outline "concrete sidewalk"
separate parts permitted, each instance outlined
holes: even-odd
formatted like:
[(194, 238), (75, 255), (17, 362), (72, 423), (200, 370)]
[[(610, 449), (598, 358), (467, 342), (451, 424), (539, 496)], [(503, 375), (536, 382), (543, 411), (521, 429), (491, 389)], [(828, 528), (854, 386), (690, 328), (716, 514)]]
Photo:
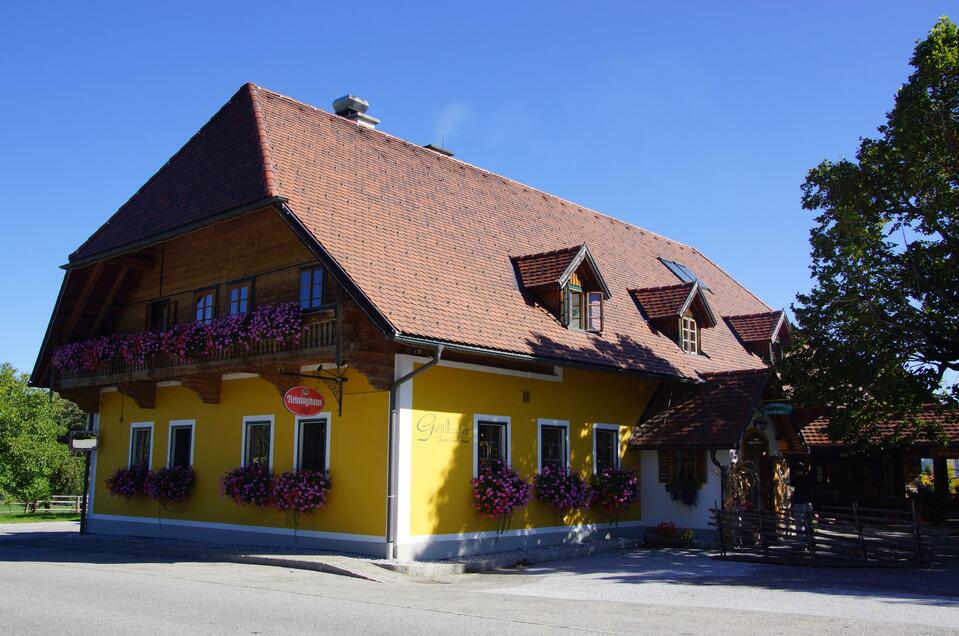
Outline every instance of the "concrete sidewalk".
[(584, 557), (602, 553), (629, 550), (639, 545), (637, 539), (616, 539), (550, 546), (521, 551), (512, 551), (466, 557), (443, 561), (410, 561), (402, 562), (341, 553), (327, 552), (304, 548), (219, 544), (173, 539), (104, 535), (79, 535), (79, 524), (71, 522), (49, 522), (34, 524), (0, 525), (0, 546), (23, 545), (41, 549), (69, 550), (75, 554), (127, 556), (149, 561), (181, 561), (226, 562), (271, 566), (328, 573), (378, 582), (397, 582), (410, 577), (432, 579), (466, 573), (476, 573), (505, 568), (525, 567), (546, 562)]

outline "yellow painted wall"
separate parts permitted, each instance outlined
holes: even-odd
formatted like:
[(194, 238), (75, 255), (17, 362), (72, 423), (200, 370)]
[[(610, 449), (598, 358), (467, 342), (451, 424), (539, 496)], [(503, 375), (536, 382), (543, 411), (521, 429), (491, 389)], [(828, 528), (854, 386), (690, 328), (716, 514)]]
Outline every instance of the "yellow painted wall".
[[(437, 366), (416, 377), (413, 382), (411, 507), (410, 505), (411, 535), (440, 534), (496, 530), (496, 521), (480, 517), (473, 508), (471, 482), (473, 471), (473, 414), (509, 416), (511, 420), (511, 464), (523, 477), (530, 478), (537, 468), (537, 418), (570, 420), (570, 466), (585, 478), (592, 473), (592, 423), (617, 424), (621, 426), (622, 467), (639, 471), (639, 452), (624, 451), (629, 433), (655, 389), (656, 382), (629, 376), (565, 368), (562, 382), (481, 372), (460, 368)], [(512, 529), (592, 522), (607, 522), (615, 520), (609, 514), (591, 511), (563, 516), (534, 499), (529, 507), (516, 513), (511, 522)], [(641, 519), (641, 506), (639, 502), (619, 516), (620, 521)], [(523, 403), (523, 390), (529, 390), (530, 403)]]
[[(178, 386), (157, 388), (155, 409), (138, 409), (133, 401), (114, 391), (101, 394), (100, 432), (94, 502), (94, 513), (156, 517), (158, 505), (142, 496), (129, 500), (109, 495), (104, 480), (119, 466), (127, 466), (131, 423), (153, 421), (154, 431), (151, 468), (159, 468), (167, 463), (169, 420), (195, 419), (194, 464), (197, 478), (188, 500), (174, 504), (174, 512), (163, 512), (163, 517), (223, 523), (286, 527), (285, 515), (271, 510), (238, 505), (220, 493), (220, 476), (240, 465), (243, 416), (275, 415), (273, 462), (274, 473), (289, 470), (293, 467), (294, 416), (285, 410), (276, 387), (261, 378), (223, 381), (219, 405), (203, 404), (193, 391)], [(385, 469), (388, 392), (374, 390), (362, 375), (350, 370), (345, 387), (343, 416), (337, 416), (335, 402), (329, 390), (317, 381), (304, 379), (303, 383), (317, 388), (324, 396), (330, 416), (330, 475), (333, 485), (325, 507), (300, 519), (300, 529), (383, 536), (385, 525)]]

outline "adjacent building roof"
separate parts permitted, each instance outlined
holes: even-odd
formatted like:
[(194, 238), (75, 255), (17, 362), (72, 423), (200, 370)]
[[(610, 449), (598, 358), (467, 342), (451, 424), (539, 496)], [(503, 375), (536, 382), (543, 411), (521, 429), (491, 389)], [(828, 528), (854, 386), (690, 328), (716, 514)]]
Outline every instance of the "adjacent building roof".
[[(426, 341), (680, 379), (698, 379), (700, 373), (763, 367), (761, 359), (745, 350), (725, 322), (702, 333), (702, 347), (710, 356), (689, 356), (642, 317), (627, 289), (670, 286), (677, 278), (658, 258), (681, 262), (710, 290), (709, 302), (718, 317), (767, 312), (771, 309), (696, 249), (530, 187), (248, 83), (103, 226), (70, 257), (74, 268), (124, 249), (130, 249), (215, 220), (262, 200), (282, 201), (285, 218), (293, 218), (317, 252), (323, 254), (378, 313), (378, 321), (390, 336), (409, 342)], [(568, 330), (543, 308), (530, 304), (518, 291), (512, 257), (546, 253), (569, 244), (588, 245), (612, 295), (604, 305), (604, 331), (600, 334)]]
[(727, 322), (742, 341), (746, 343), (763, 342), (768, 342), (775, 339), (783, 326), (788, 324), (783, 310), (726, 317)]
[(687, 388), (662, 386), (648, 406), (630, 441), (630, 446), (637, 448), (648, 448), (689, 446), (723, 448), (733, 448), (737, 446), (767, 388), (771, 372), (765, 368), (739, 371), (702, 374), (704, 384)]
[[(941, 428), (946, 443), (951, 446), (959, 445), (959, 413), (948, 411), (941, 411), (930, 405), (919, 417), (920, 421), (924, 424)], [(826, 416), (817, 416), (801, 427), (801, 435), (806, 444), (811, 447), (843, 447), (842, 443), (833, 441), (828, 432), (829, 420)], [(886, 443), (894, 443), (902, 434), (902, 422), (891, 420), (877, 424), (874, 442), (879, 444)], [(939, 443), (921, 434), (909, 443), (915, 446), (931, 446)]]

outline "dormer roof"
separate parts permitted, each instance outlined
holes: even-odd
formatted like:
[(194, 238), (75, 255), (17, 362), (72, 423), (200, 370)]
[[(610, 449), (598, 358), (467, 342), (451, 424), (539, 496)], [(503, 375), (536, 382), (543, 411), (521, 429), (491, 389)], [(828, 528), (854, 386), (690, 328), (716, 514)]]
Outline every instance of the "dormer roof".
[(784, 310), (732, 316), (726, 318), (731, 328), (744, 343), (765, 343), (782, 339), (784, 335), (788, 333), (789, 325)]
[(587, 246), (583, 244), (578, 246), (564, 248), (542, 253), (513, 257), (519, 281), (522, 287), (528, 289), (553, 285), (564, 286), (568, 283), (572, 275), (584, 264), (589, 268), (591, 278), (607, 300), (612, 295), (600, 271)]
[(716, 319), (702, 288), (698, 282), (692, 282), (673, 285), (629, 290), (630, 294), (639, 304), (649, 320), (655, 321), (682, 317), (691, 309), (702, 327), (712, 327), (716, 325)]

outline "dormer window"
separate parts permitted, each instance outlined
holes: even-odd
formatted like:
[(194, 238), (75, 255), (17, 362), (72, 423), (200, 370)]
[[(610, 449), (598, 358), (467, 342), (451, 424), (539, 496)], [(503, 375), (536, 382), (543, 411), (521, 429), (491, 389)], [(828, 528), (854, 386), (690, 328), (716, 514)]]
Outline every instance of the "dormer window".
[(698, 341), (698, 328), (696, 320), (690, 316), (686, 316), (681, 319), (680, 330), (680, 343), (684, 352), (691, 354), (699, 354)]
[(652, 326), (672, 339), (685, 353), (702, 354), (701, 329), (714, 327), (717, 321), (698, 281), (668, 286), (629, 290), (638, 307)]
[(743, 315), (730, 316), (725, 319), (731, 329), (746, 349), (752, 353), (760, 357), (769, 364), (775, 364), (782, 359), (783, 349), (788, 347), (791, 339), (789, 322), (783, 310)]
[(603, 303), (611, 295), (587, 247), (583, 246), (512, 258), (517, 278), (523, 291), (533, 295), (557, 317), (561, 324), (572, 330), (602, 333), (604, 316)]

